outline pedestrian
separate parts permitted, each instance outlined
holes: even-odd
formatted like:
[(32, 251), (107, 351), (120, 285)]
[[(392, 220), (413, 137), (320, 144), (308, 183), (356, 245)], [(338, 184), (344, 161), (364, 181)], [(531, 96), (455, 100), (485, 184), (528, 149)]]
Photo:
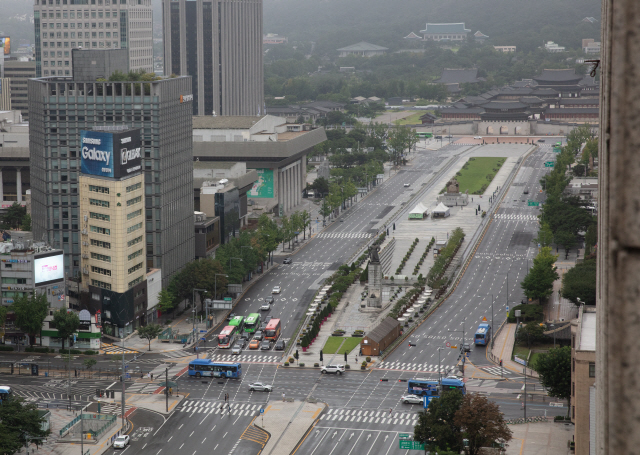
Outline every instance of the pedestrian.
[(392, 412), (392, 408), (391, 407), (389, 413), (391, 416)]
[(285, 394), (283, 391), (282, 396), (282, 400), (284, 403), (285, 399)]
[(142, 379), (144, 375), (142, 371), (140, 374), (140, 378)]
[(357, 355), (355, 359), (355, 364), (357, 365), (358, 362)]
[(76, 377), (78, 376), (77, 369), (74, 369), (75, 378)]
[(152, 381), (153, 379), (153, 373), (150, 373), (150, 377)]
[(230, 418), (231, 413), (230, 404), (227, 404), (228, 415)]

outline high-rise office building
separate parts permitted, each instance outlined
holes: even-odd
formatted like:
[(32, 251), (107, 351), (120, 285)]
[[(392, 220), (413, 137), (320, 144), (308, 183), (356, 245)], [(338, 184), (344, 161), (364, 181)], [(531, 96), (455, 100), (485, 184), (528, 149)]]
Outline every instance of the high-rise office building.
[(193, 79), (193, 115), (259, 115), (264, 113), (262, 34), (262, 0), (163, 0), (164, 66), (165, 75), (190, 75)]
[(28, 79), (36, 77), (36, 62), (32, 60), (21, 59), (15, 58), (4, 60), (4, 77), (9, 79), (11, 106), (11, 110), (20, 110), (23, 120), (28, 121)]
[(153, 72), (152, 0), (34, 0), (34, 11), (36, 70), (36, 77), (51, 76), (72, 76), (71, 50), (75, 48), (92, 49), (129, 49), (129, 70), (142, 70)]
[(35, 239), (47, 239), (52, 246), (63, 249), (65, 253), (65, 271), (71, 276), (81, 276), (81, 228), (79, 190), (80, 161), (85, 149), (80, 138), (80, 131), (107, 126), (123, 126), (141, 129), (142, 166), (144, 173), (144, 247), (145, 267), (162, 269), (163, 281), (194, 258), (192, 130), (191, 77), (168, 78), (147, 82), (99, 82), (95, 80), (81, 80), (55, 77), (31, 79), (29, 85), (31, 187), (32, 191), (32, 225)]

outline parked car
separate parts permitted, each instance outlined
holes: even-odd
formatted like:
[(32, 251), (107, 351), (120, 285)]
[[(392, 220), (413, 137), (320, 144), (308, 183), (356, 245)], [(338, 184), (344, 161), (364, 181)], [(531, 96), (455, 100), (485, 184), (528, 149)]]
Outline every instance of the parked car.
[(271, 392), (272, 390), (272, 386), (261, 382), (257, 382), (249, 384), (249, 391), (262, 391)]
[(271, 307), (269, 303), (265, 303), (261, 305), (260, 310), (263, 311), (268, 311), (272, 308)]
[(270, 350), (271, 348), (271, 342), (268, 340), (263, 340), (260, 344), (260, 350)]
[(409, 395), (404, 395), (401, 397), (401, 401), (406, 404), (422, 404), (423, 402), (423, 398), (419, 396), (411, 394), (407, 394)]
[(286, 345), (284, 340), (279, 340), (277, 341), (276, 341), (274, 349), (280, 351), (285, 349)]
[(234, 355), (240, 355), (242, 352), (243, 348), (243, 344), (239, 343), (236, 343), (232, 348), (232, 349), (231, 353)]
[(281, 287), (279, 286), (274, 286), (272, 290), (272, 294), (280, 294), (281, 292)]
[(265, 297), (265, 302), (271, 304), (275, 303), (274, 302), (274, 297), (271, 295), (267, 296), (269, 297)]
[(127, 435), (121, 435), (116, 438), (113, 444), (114, 449), (115, 448), (120, 448), (124, 449), (129, 443), (131, 438)]
[(292, 264), (292, 260), (291, 257), (288, 257), (283, 260), (283, 264)]
[(345, 370), (345, 369), (344, 365), (327, 365), (323, 367), (322, 366), (321, 373), (324, 374), (336, 374), (341, 375)]
[(451, 135), (445, 135), (447, 136), (443, 136), (448, 139), (452, 139), (454, 137)]

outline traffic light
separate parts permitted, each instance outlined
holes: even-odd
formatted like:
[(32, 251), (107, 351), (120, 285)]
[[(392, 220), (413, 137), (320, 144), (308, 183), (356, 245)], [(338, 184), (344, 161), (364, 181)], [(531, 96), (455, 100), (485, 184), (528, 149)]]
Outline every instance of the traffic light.
[(297, 348), (294, 354), (294, 357), (297, 361), (299, 358), (299, 354)]

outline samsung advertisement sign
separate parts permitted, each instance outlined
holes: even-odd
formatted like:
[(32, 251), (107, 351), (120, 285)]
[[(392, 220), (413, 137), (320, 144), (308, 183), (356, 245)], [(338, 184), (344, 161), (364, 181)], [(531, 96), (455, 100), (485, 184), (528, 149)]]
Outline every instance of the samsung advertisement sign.
[(43, 256), (34, 256), (34, 277), (35, 285), (38, 286), (44, 285), (56, 282), (64, 279), (64, 262), (63, 255), (60, 251), (55, 253)]
[(81, 172), (85, 174), (119, 179), (137, 173), (141, 171), (141, 150), (140, 129), (133, 129), (124, 131), (113, 132), (86, 130), (81, 130)]

